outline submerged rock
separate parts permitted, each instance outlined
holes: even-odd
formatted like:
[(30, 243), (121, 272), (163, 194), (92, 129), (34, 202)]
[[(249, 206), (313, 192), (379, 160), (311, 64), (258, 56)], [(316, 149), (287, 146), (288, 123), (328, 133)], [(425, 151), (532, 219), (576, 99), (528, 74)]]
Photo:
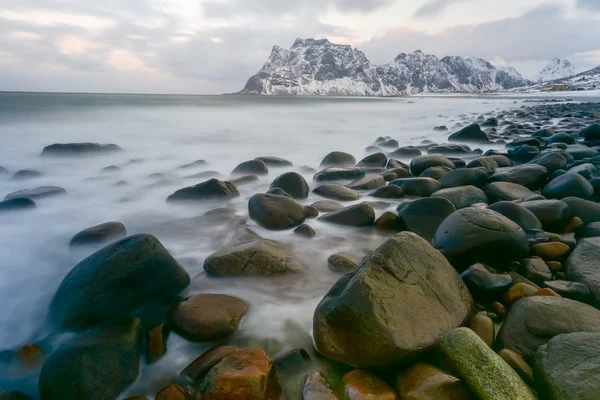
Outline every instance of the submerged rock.
[(9, 200), (0, 201), (0, 212), (14, 211), (21, 210), (32, 209), (37, 207), (35, 202), (29, 198), (23, 197), (14, 198)]
[(270, 189), (278, 188), (283, 190), (294, 198), (297, 199), (307, 199), (309, 192), (309, 187), (305, 179), (299, 174), (295, 172), (288, 172), (276, 178), (271, 184)]
[(319, 217), (319, 220), (340, 225), (358, 227), (372, 226), (375, 221), (375, 213), (373, 207), (366, 203), (362, 203), (344, 208), (340, 210), (329, 213)]
[(316, 181), (326, 181), (349, 180), (354, 180), (359, 179), (365, 176), (366, 172), (363, 168), (353, 167), (342, 168), (336, 167), (330, 167), (332, 168), (327, 168), (315, 174), (313, 178)]
[(225, 181), (221, 181), (215, 178), (213, 178), (205, 182), (178, 190), (167, 198), (167, 201), (171, 202), (180, 201), (194, 201), (213, 200), (230, 199), (239, 196), (239, 191), (233, 183)]
[(250, 160), (241, 163), (235, 167), (231, 174), (232, 175), (254, 174), (255, 175), (268, 175), (268, 167), (263, 161), (259, 160)]
[(70, 241), (69, 246), (71, 247), (87, 245), (100, 244), (119, 239), (127, 235), (125, 226), (119, 222), (111, 221), (113, 222), (108, 222), (87, 228), (76, 234)]
[(305, 212), (303, 207), (293, 199), (285, 196), (272, 195), (268, 194), (255, 194), (249, 200), (248, 205), (249, 215), (251, 219), (264, 229), (275, 230), (284, 230), (293, 228), (301, 224), (305, 221)]
[(282, 167), (293, 166), (293, 163), (288, 160), (281, 158), (273, 156), (262, 156), (260, 157), (256, 157), (255, 160), (257, 160), (261, 161), (267, 165), (269, 167)]
[(360, 199), (360, 194), (354, 190), (345, 186), (338, 184), (323, 184), (314, 189), (313, 193), (329, 199), (340, 201), (352, 201)]
[(66, 190), (60, 187), (52, 186), (44, 186), (31, 189), (27, 189), (13, 192), (5, 196), (5, 200), (8, 200), (18, 198), (28, 198), (33, 200), (41, 198), (49, 197), (58, 195), (67, 194)]
[(338, 151), (334, 151), (325, 156), (320, 164), (320, 167), (337, 166), (353, 166), (357, 163), (355, 157), (350, 154), (343, 152)]
[(123, 150), (115, 144), (102, 144), (85, 142), (87, 143), (61, 143), (53, 144), (45, 147), (40, 155), (45, 156), (52, 155), (55, 156), (78, 155), (100, 154), (113, 152)]

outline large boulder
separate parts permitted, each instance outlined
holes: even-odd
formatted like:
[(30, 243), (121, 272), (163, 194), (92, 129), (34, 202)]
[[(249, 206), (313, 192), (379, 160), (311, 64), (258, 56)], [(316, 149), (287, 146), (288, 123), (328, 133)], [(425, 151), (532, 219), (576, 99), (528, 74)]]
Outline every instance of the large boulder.
[(21, 210), (32, 209), (37, 207), (35, 202), (29, 198), (23, 197), (15, 198), (8, 200), (0, 201), (0, 212), (4, 212)]
[(199, 184), (180, 189), (175, 192), (168, 197), (167, 201), (171, 202), (180, 201), (194, 201), (230, 199), (239, 196), (239, 191), (233, 183), (225, 181), (221, 181), (215, 178), (209, 180)]
[(484, 143), (488, 143), (489, 139), (486, 133), (482, 131), (480, 125), (476, 123), (474, 123), (454, 133), (448, 137), (449, 141), (461, 142)]
[(256, 157), (255, 160), (258, 160), (264, 162), (267, 166), (268, 167), (286, 167), (291, 166), (294, 164), (290, 161), (279, 157), (271, 156), (262, 156), (260, 157)]
[(270, 189), (278, 188), (284, 191), (296, 199), (307, 199), (309, 192), (309, 187), (305, 179), (299, 174), (295, 172), (288, 172), (276, 178), (271, 184)]
[(504, 201), (509, 201), (520, 200), (528, 197), (535, 194), (530, 190), (524, 186), (518, 184), (507, 182), (495, 182), (488, 185), (485, 191), (488, 197), (491, 202)]
[(526, 257), (529, 253), (529, 245), (527, 236), (521, 227), (501, 214), (488, 209), (470, 207), (456, 211), (443, 221), (437, 230), (432, 241), (433, 246), (444, 254), (455, 267), (467, 267), (477, 262), (493, 265), (514, 261)]
[(442, 155), (436, 154), (431, 155), (425, 155), (416, 157), (411, 161), (410, 168), (411, 173), (415, 176), (419, 176), (422, 172), (431, 167), (440, 166), (446, 167), (451, 169), (455, 169), (454, 164), (446, 157)]
[(348, 184), (348, 188), (355, 190), (370, 190), (379, 188), (385, 186), (386, 182), (383, 176), (379, 175), (377, 176), (369, 176), (359, 179)]
[(365, 157), (357, 165), (357, 167), (375, 167), (384, 168), (386, 165), (388, 160), (386, 155), (384, 153), (378, 152)]
[(448, 200), (444, 198), (433, 198), (428, 198), (418, 199), (414, 201), (400, 204), (397, 209), (398, 213), (398, 217), (401, 223), (406, 229), (419, 235), (429, 241), (433, 238), (438, 227), (449, 215), (456, 211), (455, 206)]
[(334, 151), (325, 156), (320, 164), (320, 167), (337, 166), (353, 166), (357, 163), (355, 157), (350, 154), (343, 152), (338, 151)]
[(600, 124), (596, 123), (595, 123), (588, 126), (579, 132), (580, 137), (583, 137), (585, 141), (599, 141), (600, 139)]
[(553, 199), (561, 199), (572, 196), (590, 200), (594, 194), (594, 189), (590, 182), (578, 173), (568, 173), (557, 177), (551, 181), (543, 188), (542, 193), (546, 198)]
[(117, 144), (102, 144), (85, 142), (87, 143), (57, 143), (44, 147), (41, 156), (63, 156), (99, 154), (103, 154), (122, 150)]
[(461, 168), (448, 172), (439, 180), (441, 184), (442, 188), (447, 188), (463, 186), (470, 186), (483, 187), (488, 180), (489, 175), (487, 170), (483, 168)]
[(364, 227), (373, 225), (375, 221), (375, 213), (373, 207), (367, 203), (363, 203), (344, 208), (340, 210), (329, 213), (319, 217), (319, 220), (340, 225), (356, 227)]
[(459, 187), (443, 189), (437, 191), (432, 194), (432, 197), (444, 198), (448, 200), (458, 209), (468, 207), (478, 203), (488, 204), (488, 197), (482, 190), (474, 186), (461, 186)]
[(122, 238), (127, 234), (125, 226), (121, 222), (111, 221), (84, 229), (73, 236), (69, 244), (72, 247), (78, 246), (102, 244)]
[(66, 194), (66, 190), (60, 187), (52, 186), (43, 186), (32, 189), (26, 189), (13, 192), (5, 196), (4, 200), (9, 200), (19, 198), (26, 198), (34, 200), (37, 199), (49, 197)]
[(207, 274), (213, 276), (266, 276), (280, 274), (288, 272), (299, 272), (303, 270), (304, 266), (294, 255), (292, 249), (288, 246), (276, 241), (259, 239), (235, 245), (218, 251), (210, 255), (205, 261), (203, 267)]
[(571, 216), (580, 218), (586, 226), (587, 225), (596, 222), (600, 222), (600, 204), (587, 200), (576, 197), (567, 197), (562, 199), (568, 206), (571, 212)]
[(498, 169), (489, 179), (490, 182), (507, 182), (521, 185), (533, 190), (539, 189), (541, 187), (546, 183), (548, 176), (548, 172), (545, 167), (535, 164), (526, 164), (521, 166)]
[(534, 296), (520, 299), (513, 305), (497, 335), (497, 347), (510, 349), (520, 354), (527, 360), (532, 358), (540, 347), (546, 343), (553, 337), (560, 334), (578, 332), (593, 332), (600, 333), (600, 311), (591, 306), (573, 300), (557, 297)]
[(423, 197), (428, 197), (435, 192), (441, 188), (439, 181), (431, 178), (421, 177), (416, 178), (405, 178), (397, 179), (391, 182), (390, 181), (390, 185), (395, 185), (401, 187), (404, 194), (409, 195)]
[(571, 213), (569, 208), (564, 201), (557, 200), (537, 200), (535, 201), (528, 201), (519, 203), (525, 208), (533, 213), (538, 219), (541, 222), (544, 229), (552, 231), (561, 231), (571, 218)]
[(388, 366), (410, 360), (432, 348), (442, 333), (465, 323), (473, 312), (473, 300), (467, 288), (454, 269), (442, 255), (416, 234), (404, 232), (389, 239), (371, 255), (363, 261), (355, 273), (345, 275), (334, 285), (315, 310), (313, 325), (313, 334), (317, 350), (328, 358), (360, 368)]
[(245, 174), (264, 175), (268, 175), (268, 167), (263, 161), (255, 159), (256, 160), (251, 160), (243, 162), (236, 166), (230, 175), (241, 175)]
[(141, 308), (152, 303), (156, 304), (178, 294), (190, 284), (190, 276), (153, 235), (140, 234), (127, 237), (105, 247), (78, 263), (65, 277), (56, 292), (50, 306), (49, 312), (51, 320), (57, 325), (66, 328), (83, 328), (113, 318), (142, 314)]
[(524, 230), (538, 230), (542, 229), (542, 225), (538, 218), (531, 211), (519, 204), (508, 201), (501, 201), (489, 206), (488, 209), (498, 212), (519, 225)]
[(593, 237), (580, 240), (575, 249), (571, 254), (565, 264), (565, 273), (568, 280), (586, 285), (591, 292), (593, 303), (596, 307), (600, 308), (600, 269), (598, 265), (600, 258), (600, 237)]
[(535, 356), (533, 364), (534, 370), (535, 387), (541, 398), (555, 400), (594, 400), (598, 398), (600, 393), (600, 380), (597, 373), (600, 369), (600, 334), (582, 332), (557, 335), (546, 344), (540, 347)]
[(359, 179), (365, 176), (366, 172), (363, 168), (355, 167), (348, 167), (344, 168), (338, 167), (331, 167), (323, 170), (315, 174), (313, 178), (316, 181), (327, 181), (350, 180), (354, 180)]
[(440, 350), (451, 360), (454, 367), (458, 372), (460, 377), (465, 381), (473, 393), (481, 400), (537, 400), (536, 396), (515, 371), (481, 339), (471, 330), (467, 328), (457, 328), (442, 335), (439, 345)]
[(268, 194), (259, 194), (254, 195), (250, 198), (248, 203), (249, 217), (260, 226), (265, 229), (272, 230), (284, 230), (293, 228), (301, 224), (305, 221), (305, 212), (303, 206), (291, 198), (284, 196)]
[(530, 161), (530, 164), (536, 164), (542, 166), (547, 170), (548, 174), (552, 174), (558, 170), (564, 170), (568, 164), (566, 157), (562, 154), (558, 152), (551, 152), (549, 153), (544, 153)]
[(116, 398), (123, 390), (137, 379), (139, 368), (139, 361), (142, 347), (143, 333), (141, 321), (136, 318), (124, 318), (103, 323), (81, 334), (54, 352), (45, 362), (40, 373), (39, 390), (41, 400), (77, 400), (81, 399), (98, 400), (111, 400)]
[(323, 184), (317, 187), (313, 191), (313, 193), (329, 199), (340, 201), (352, 201), (360, 199), (360, 194), (356, 191), (345, 186), (338, 184), (332, 183), (334, 184)]
[(282, 400), (282, 389), (275, 369), (275, 365), (263, 350), (256, 348), (245, 348), (223, 358), (217, 365), (210, 369), (199, 385), (202, 400), (222, 400), (226, 399), (237, 400), (249, 399), (256, 400)]
[(389, 185), (380, 188), (370, 193), (369, 192), (369, 196), (379, 198), (383, 198), (394, 199), (403, 197), (404, 193), (401, 187), (394, 185)]

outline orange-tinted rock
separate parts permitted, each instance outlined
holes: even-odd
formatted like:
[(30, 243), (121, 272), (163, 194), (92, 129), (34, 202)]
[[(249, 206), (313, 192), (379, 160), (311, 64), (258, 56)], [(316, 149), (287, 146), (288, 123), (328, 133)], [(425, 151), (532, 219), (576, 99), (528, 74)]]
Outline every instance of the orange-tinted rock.
[(419, 362), (400, 374), (397, 378), (396, 385), (400, 400), (467, 400), (473, 398), (471, 393), (463, 381), (432, 365), (423, 362)]
[(305, 376), (303, 383), (302, 400), (338, 400), (330, 384), (322, 372), (315, 372)]
[(165, 327), (164, 324), (159, 324), (148, 331), (147, 338), (147, 343), (146, 362), (150, 364), (156, 361), (162, 357), (166, 352), (166, 346), (164, 334)]
[(169, 322), (175, 331), (190, 340), (195, 341), (210, 341), (229, 336), (237, 330), (240, 320), (246, 313), (248, 309), (247, 303), (240, 299), (230, 296), (218, 294), (200, 294), (186, 298), (171, 308), (169, 315)]
[(255, 348), (244, 348), (226, 357), (208, 372), (201, 384), (202, 400), (282, 400), (282, 390), (272, 361), (263, 350)]
[(533, 296), (547, 296), (562, 297), (550, 288), (544, 288), (535, 292)]
[(549, 268), (553, 273), (558, 272), (563, 270), (563, 265), (561, 262), (557, 261), (547, 261), (546, 263)]
[(373, 399), (382, 400), (398, 400), (398, 397), (394, 390), (378, 377), (364, 370), (354, 370), (345, 374), (342, 379), (343, 385), (344, 400), (369, 400)]
[(531, 384), (533, 383), (533, 371), (530, 365), (525, 361), (521, 355), (514, 351), (509, 349), (503, 349), (498, 352), (499, 356), (517, 372), (526, 383)]
[(180, 375), (186, 376), (192, 380), (196, 380), (202, 378), (212, 368), (220, 362), (226, 357), (234, 353), (239, 350), (237, 347), (224, 345), (219, 345), (210, 349), (194, 360), (182, 371)]
[(503, 304), (499, 302), (495, 302), (491, 305), (493, 310), (500, 318), (504, 319), (506, 312), (505, 308)]
[(139, 395), (134, 395), (136, 396), (131, 396), (125, 399), (126, 400), (148, 400), (147, 397)]
[(40, 346), (36, 344), (26, 344), (14, 351), (14, 358), (19, 362), (22, 367), (27, 368), (32, 368), (42, 364), (45, 359), (47, 355), (44, 349)]
[(578, 217), (573, 217), (563, 229), (564, 234), (565, 233), (576, 233), (582, 231), (585, 227), (585, 225), (582, 220)]
[(160, 390), (155, 396), (155, 400), (185, 400), (189, 398), (186, 393), (179, 385), (172, 384)]
[(562, 240), (561, 236), (557, 234), (550, 234), (548, 240), (550, 242), (561, 242)]
[(504, 295), (503, 300), (505, 305), (509, 306), (513, 304), (518, 300), (526, 297), (530, 297), (534, 295), (534, 294), (538, 289), (530, 285), (523, 283), (514, 284)]
[(482, 314), (477, 314), (470, 319), (469, 328), (475, 332), (490, 348), (493, 348), (495, 341), (495, 328), (493, 320), (489, 316)]
[(570, 247), (562, 242), (551, 242), (538, 244), (532, 247), (532, 254), (538, 256), (547, 261), (554, 261), (564, 259), (570, 252)]

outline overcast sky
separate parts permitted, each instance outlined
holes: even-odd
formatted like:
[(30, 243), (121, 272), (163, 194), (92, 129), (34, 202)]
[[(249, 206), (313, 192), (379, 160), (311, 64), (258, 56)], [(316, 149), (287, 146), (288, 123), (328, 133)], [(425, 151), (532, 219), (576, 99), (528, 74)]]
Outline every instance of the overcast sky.
[(297, 37), (327, 38), (335, 43), (351, 44), (364, 51), (372, 63), (389, 62), (399, 53), (419, 49), (438, 56), (455, 55), (482, 57), (499, 65), (514, 65), (527, 76), (540, 67), (540, 62), (555, 57), (568, 58), (579, 69), (588, 69), (600, 65), (600, 0), (0, 0), (0, 90), (175, 93), (220, 93), (241, 90), (249, 76), (258, 71), (269, 55), (273, 44), (288, 48)]

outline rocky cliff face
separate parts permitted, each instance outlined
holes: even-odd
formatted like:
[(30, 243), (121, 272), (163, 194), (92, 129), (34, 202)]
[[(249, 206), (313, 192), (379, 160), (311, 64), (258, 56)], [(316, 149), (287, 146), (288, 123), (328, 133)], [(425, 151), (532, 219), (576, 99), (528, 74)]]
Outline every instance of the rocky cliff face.
[(503, 90), (531, 84), (512, 68), (498, 69), (488, 62), (479, 58), (445, 57), (440, 60), (436, 56), (426, 54), (419, 50), (411, 54), (401, 53), (392, 62), (377, 66), (372, 64), (362, 52), (350, 46), (333, 44), (325, 39), (297, 39), (289, 50), (274, 45), (271, 55), (260, 71), (249, 79), (241, 94), (278, 95), (339, 95), (368, 96), (396, 96), (423, 93), (450, 92), (482, 92)]

